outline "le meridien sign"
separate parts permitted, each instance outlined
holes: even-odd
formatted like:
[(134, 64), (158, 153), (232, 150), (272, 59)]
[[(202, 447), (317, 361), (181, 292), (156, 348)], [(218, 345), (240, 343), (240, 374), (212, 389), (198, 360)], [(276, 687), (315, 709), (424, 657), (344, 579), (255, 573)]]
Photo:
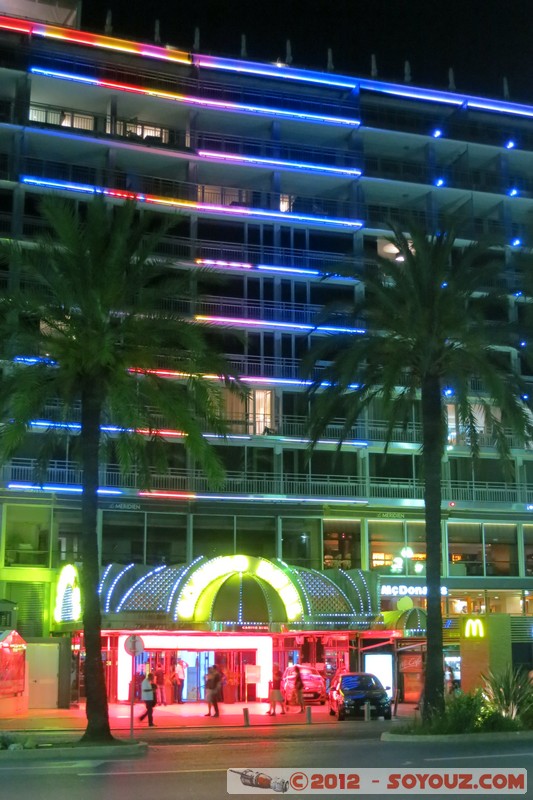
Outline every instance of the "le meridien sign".
[[(381, 587), (381, 596), (420, 596), (424, 597), (427, 596), (427, 586), (417, 586), (402, 584), (398, 585), (382, 584)], [(441, 595), (445, 596), (448, 594), (448, 590), (446, 586), (441, 586)]]

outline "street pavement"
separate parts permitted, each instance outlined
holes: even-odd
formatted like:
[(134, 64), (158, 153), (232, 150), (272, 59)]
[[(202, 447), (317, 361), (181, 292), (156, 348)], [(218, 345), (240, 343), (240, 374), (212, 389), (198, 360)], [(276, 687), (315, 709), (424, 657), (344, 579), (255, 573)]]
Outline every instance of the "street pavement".
[[(149, 742), (182, 741), (208, 741), (214, 738), (234, 739), (260, 733), (269, 737), (302, 735), (308, 736), (319, 727), (327, 735), (338, 735), (338, 726), (376, 738), (384, 731), (413, 717), (416, 713), (412, 705), (398, 705), (397, 715), (391, 722), (379, 721), (349, 721), (340, 723), (335, 717), (330, 716), (327, 706), (308, 706), (303, 714), (294, 708), (284, 715), (268, 716), (268, 703), (252, 702), (248, 703), (220, 704), (220, 714), (218, 718), (206, 717), (206, 703), (189, 703), (158, 706), (153, 710), (155, 727), (149, 728), (146, 721), (140, 722), (139, 717), (144, 710), (144, 704), (136, 703), (133, 710), (133, 737)], [(86, 727), (85, 704), (67, 709), (31, 709), (27, 715), (0, 719), (0, 731), (27, 732), (38, 742), (49, 740), (56, 742), (58, 738), (70, 741), (79, 737)], [(131, 730), (131, 708), (129, 704), (110, 704), (109, 709), (111, 732), (118, 738), (129, 738)]]

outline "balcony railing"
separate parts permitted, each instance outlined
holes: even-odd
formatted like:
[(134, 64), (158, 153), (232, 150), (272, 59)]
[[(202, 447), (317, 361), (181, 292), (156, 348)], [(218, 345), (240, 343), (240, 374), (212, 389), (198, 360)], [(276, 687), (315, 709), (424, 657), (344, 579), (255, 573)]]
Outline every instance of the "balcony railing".
[(55, 180), (88, 185), (104, 185), (111, 189), (147, 194), (183, 201), (204, 203), (212, 205), (273, 210), (289, 213), (310, 215), (335, 219), (355, 219), (354, 204), (350, 199), (340, 197), (334, 199), (322, 196), (268, 191), (261, 184), (265, 180), (260, 176), (257, 187), (245, 188), (238, 186), (207, 184), (175, 180), (128, 171), (100, 170), (94, 167), (29, 157), (22, 160), (21, 173), (45, 180)]
[[(54, 128), (67, 126), (78, 134), (139, 141), (151, 146), (156, 145), (190, 154), (202, 150), (254, 157), (272, 158), (277, 160), (355, 169), (360, 166), (360, 157), (349, 150), (336, 149), (299, 143), (232, 135), (208, 131), (196, 130), (187, 132), (183, 129), (165, 127), (160, 121), (125, 118), (119, 117), (113, 120), (113, 130), (106, 115), (92, 113), (71, 107), (31, 103), (29, 124)], [(0, 114), (7, 101), (0, 100)], [(19, 112), (24, 113), (26, 107), (22, 107)]]
[[(223, 486), (216, 492), (230, 495), (253, 494), (294, 497), (339, 498), (367, 500), (423, 500), (423, 483), (415, 479), (386, 478), (377, 476), (311, 475), (289, 473), (278, 475), (262, 472), (252, 472), (228, 471)], [(443, 502), (458, 501), (480, 506), (489, 503), (497, 504), (524, 503), (533, 496), (533, 485), (522, 486), (493, 482), (445, 481), (443, 485)], [(18, 458), (2, 466), (0, 475), (3, 484), (23, 484), (57, 486), (81, 486), (82, 471), (75, 462), (51, 461), (44, 476), (37, 480), (37, 462), (33, 459)], [(165, 473), (152, 472), (149, 490), (156, 491), (194, 493), (210, 493), (213, 489), (203, 472), (170, 467)], [(148, 488), (142, 485), (136, 472), (121, 472), (118, 466), (113, 464), (103, 464), (100, 471), (100, 486), (112, 489), (135, 491)]]

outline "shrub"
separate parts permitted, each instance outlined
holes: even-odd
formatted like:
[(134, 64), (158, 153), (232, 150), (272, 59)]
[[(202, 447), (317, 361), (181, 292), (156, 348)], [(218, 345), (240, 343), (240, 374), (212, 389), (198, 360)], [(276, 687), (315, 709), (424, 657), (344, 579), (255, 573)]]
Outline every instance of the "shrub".
[(500, 711), (487, 705), (482, 689), (478, 689), (470, 693), (459, 693), (449, 699), (442, 714), (434, 717), (427, 723), (417, 720), (405, 726), (398, 727), (395, 732), (422, 735), (449, 735), (469, 733), (498, 732), (507, 732), (520, 730), (522, 726), (520, 720), (503, 716)]
[(524, 668), (514, 668), (509, 664), (503, 672), (496, 673), (490, 672), (486, 675), (482, 675), (483, 683), (483, 694), (486, 704), (489, 708), (499, 712), (502, 716), (513, 720), (529, 713), (533, 708), (533, 689), (527, 673)]

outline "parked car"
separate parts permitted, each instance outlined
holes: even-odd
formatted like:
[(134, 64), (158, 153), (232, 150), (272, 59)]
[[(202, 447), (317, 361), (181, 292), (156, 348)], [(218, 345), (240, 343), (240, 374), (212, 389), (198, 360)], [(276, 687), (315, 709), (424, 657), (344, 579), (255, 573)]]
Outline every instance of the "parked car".
[[(305, 703), (318, 703), (323, 706), (326, 702), (326, 691), (324, 679), (316, 669), (308, 665), (299, 664), (300, 673), (303, 683), (303, 698)], [(282, 679), (281, 690), (285, 701), (290, 700), (294, 692), (295, 676), (295, 671), (294, 666), (289, 666), (285, 671)]]
[(364, 717), (364, 709), (365, 703), (369, 702), (371, 716), (375, 718), (382, 716), (389, 721), (392, 715), (391, 702), (386, 690), (376, 676), (370, 673), (345, 672), (336, 676), (330, 687), (328, 695), (329, 711), (332, 716), (337, 715), (339, 720), (343, 720), (348, 716), (355, 716)]

